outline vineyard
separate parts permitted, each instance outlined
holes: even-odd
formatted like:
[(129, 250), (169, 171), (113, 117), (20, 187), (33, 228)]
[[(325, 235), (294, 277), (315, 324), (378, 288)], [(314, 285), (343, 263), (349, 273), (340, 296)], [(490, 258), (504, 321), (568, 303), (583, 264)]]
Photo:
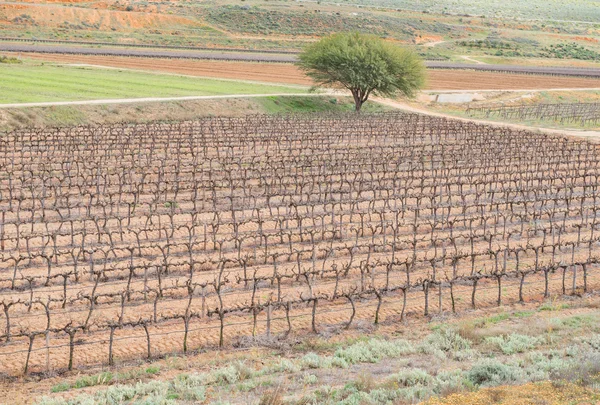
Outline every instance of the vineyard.
[(564, 103), (562, 104), (545, 104), (527, 105), (509, 106), (468, 108), (466, 112), (469, 115), (483, 115), (486, 117), (494, 116), (506, 119), (512, 119), (527, 120), (531, 119), (544, 120), (550, 120), (562, 123), (578, 123), (582, 125), (591, 124), (597, 124), (600, 120), (600, 103)]
[(212, 348), (238, 346), (255, 338), (284, 339), (290, 335), (356, 327), (361, 323), (400, 325), (411, 317), (542, 299), (553, 294), (582, 294), (598, 287), (597, 267), (600, 158), (597, 145), (572, 139), (411, 114), (387, 113), (366, 115), (249, 116), (244, 118), (208, 118), (192, 122), (21, 130), (5, 134), (0, 141), (0, 373), (10, 375), (55, 371)]

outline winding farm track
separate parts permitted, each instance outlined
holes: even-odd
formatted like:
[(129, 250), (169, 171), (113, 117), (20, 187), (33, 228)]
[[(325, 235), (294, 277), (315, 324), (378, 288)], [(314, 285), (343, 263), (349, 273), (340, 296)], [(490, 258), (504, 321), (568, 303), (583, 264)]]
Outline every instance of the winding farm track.
[[(14, 43), (1, 43), (0, 51), (11, 52), (80, 55), (116, 56), (133, 57), (208, 60), (266, 62), (275, 63), (294, 63), (297, 59), (295, 55), (285, 54), (278, 55), (274, 54), (238, 52), (210, 51), (176, 50), (136, 49), (94, 48), (82, 46), (48, 45), (34, 45)], [(600, 79), (600, 69), (588, 68), (556, 67), (541, 67), (506, 65), (469, 64), (446, 62), (430, 61), (425, 64), (431, 69), (470, 70), (489, 72), (523, 74), (579, 77)]]

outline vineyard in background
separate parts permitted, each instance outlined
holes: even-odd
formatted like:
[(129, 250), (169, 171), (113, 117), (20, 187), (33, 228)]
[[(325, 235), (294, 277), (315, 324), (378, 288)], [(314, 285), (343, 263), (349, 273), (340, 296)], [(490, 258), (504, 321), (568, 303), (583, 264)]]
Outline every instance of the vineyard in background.
[[(218, 49), (200, 48), (186, 48), (162, 47), (162, 49), (151, 49), (151, 47), (136, 46), (131, 49), (121, 49), (117, 47), (86, 46), (90, 43), (70, 41), (68, 45), (59, 45), (65, 41), (49, 42), (53, 40), (34, 41), (37, 44), (30, 44), (31, 40), (20, 40), (15, 43), (11, 41), (4, 42), (0, 37), (0, 51), (23, 54), (70, 55), (88, 56), (146, 58), (155, 59), (227, 61), (292, 64), (298, 61), (294, 51), (274, 52), (228, 50), (222, 47)], [(429, 69), (458, 70), (465, 70), (492, 73), (553, 76), (558, 77), (568, 77), (584, 79), (600, 79), (600, 69), (596, 68), (565, 67), (557, 66), (533, 66), (490, 64), (469, 64), (452, 62), (438, 56), (429, 57), (424, 52), (425, 64)], [(598, 87), (594, 83), (591, 87)]]
[(480, 107), (468, 108), (466, 112), (469, 116), (482, 115), (488, 118), (492, 116), (507, 119), (530, 120), (530, 119), (543, 120), (549, 120), (564, 123), (576, 123), (581, 125), (592, 124), (598, 124), (600, 121), (600, 103), (566, 103), (562, 104), (544, 104), (490, 107)]
[(3, 135), (0, 147), (0, 373), (14, 374), (62, 370), (241, 343), (252, 337), (284, 338), (292, 334), (355, 327), (363, 323), (401, 323), (408, 317), (540, 299), (555, 294), (581, 294), (597, 288), (600, 156), (598, 146), (584, 141), (411, 114), (389, 113), (366, 115), (249, 116), (244, 118), (208, 118), (192, 122), (21, 130)]

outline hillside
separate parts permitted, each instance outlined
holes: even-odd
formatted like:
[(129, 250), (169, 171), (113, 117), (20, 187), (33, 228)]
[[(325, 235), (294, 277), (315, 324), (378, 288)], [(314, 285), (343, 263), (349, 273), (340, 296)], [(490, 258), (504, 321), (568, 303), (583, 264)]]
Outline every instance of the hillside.
[(413, 45), (425, 58), (464, 61), (462, 56), (487, 57), (490, 63), (508, 60), (519, 64), (525, 59), (541, 64), (567, 58), (588, 65), (598, 62), (600, 49), (598, 38), (600, 28), (596, 23), (600, 9), (596, 1), (578, 0), (569, 2), (509, 1), (493, 5), (485, 1), (463, 3), (447, 0), (438, 2), (428, 1), (415, 6), (415, 2), (382, 0), (319, 2), (287, 0), (274, 1), (248, 0), (243, 1), (221, 0), (208, 2), (192, 0), (179, 2), (169, 1), (106, 0), (101, 1), (19, 0), (12, 2), (0, 2), (0, 37), (38, 38), (130, 44), (145, 44), (246, 49), (296, 51), (307, 42), (329, 33), (350, 30), (374, 33), (402, 43)]

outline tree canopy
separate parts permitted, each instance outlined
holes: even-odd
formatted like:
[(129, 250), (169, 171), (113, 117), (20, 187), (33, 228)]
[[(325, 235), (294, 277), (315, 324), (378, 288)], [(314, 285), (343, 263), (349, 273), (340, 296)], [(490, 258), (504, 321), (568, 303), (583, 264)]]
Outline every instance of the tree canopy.
[(373, 35), (354, 33), (333, 34), (307, 46), (299, 56), (298, 66), (310, 76), (317, 86), (322, 86), (348, 89), (354, 97), (356, 111), (360, 111), (363, 104), (372, 95), (386, 96), (391, 97), (401, 95), (409, 97), (413, 97), (419, 89), (423, 87), (425, 80), (425, 67), (421, 58), (411, 50), (397, 46)]

